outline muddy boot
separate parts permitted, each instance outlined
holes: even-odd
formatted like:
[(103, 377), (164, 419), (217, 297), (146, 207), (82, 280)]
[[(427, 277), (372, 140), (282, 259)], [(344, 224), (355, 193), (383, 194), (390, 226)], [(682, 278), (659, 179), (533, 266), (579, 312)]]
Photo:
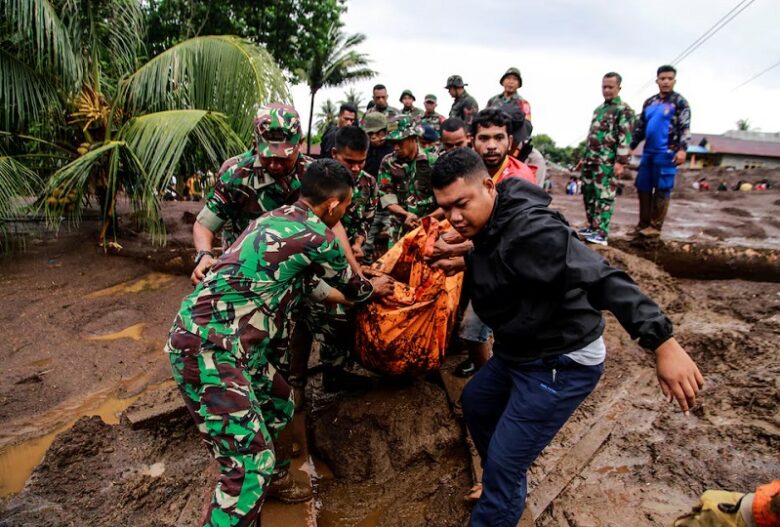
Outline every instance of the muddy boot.
[(653, 197), (652, 193), (640, 192), (638, 193), (639, 205), (639, 221), (634, 230), (629, 234), (632, 236), (638, 236), (641, 231), (650, 227), (651, 223), (652, 209)]
[(654, 195), (652, 202), (652, 211), (650, 223), (650, 226), (640, 231), (640, 236), (647, 238), (660, 238), (663, 224), (668, 211), (670, 200), (669, 198), (662, 198)]
[(326, 367), (323, 373), (322, 381), (323, 389), (326, 393), (334, 393), (340, 391), (357, 392), (361, 392), (370, 390), (373, 384), (370, 378), (359, 375), (346, 371), (342, 368), (334, 367)]
[(275, 474), (267, 490), (267, 497), (288, 504), (301, 503), (310, 500), (313, 496), (312, 491), (310, 486), (304, 483), (295, 481), (286, 469), (285, 471)]

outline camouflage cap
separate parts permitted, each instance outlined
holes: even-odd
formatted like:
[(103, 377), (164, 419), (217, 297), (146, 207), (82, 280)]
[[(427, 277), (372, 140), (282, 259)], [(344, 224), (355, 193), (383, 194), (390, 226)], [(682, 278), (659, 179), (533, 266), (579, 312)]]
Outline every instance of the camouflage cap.
[(399, 141), (409, 137), (421, 137), (423, 134), (423, 130), (418, 119), (414, 119), (412, 116), (404, 114), (393, 118), (388, 123), (388, 132), (386, 140), (391, 141)]
[(432, 94), (427, 94), (425, 97), (424, 101), (426, 102), (430, 101), (435, 102), (437, 102), (437, 98), (436, 95)]
[(452, 75), (448, 77), (445, 89), (447, 89), (451, 87), (458, 88), (467, 86), (469, 84), (464, 84), (462, 77), (459, 75)]
[(407, 95), (411, 97), (413, 101), (417, 101), (411, 90), (407, 89), (406, 89), (404, 90), (403, 90), (399, 99), (399, 102), (403, 102), (403, 98)]
[(387, 129), (388, 127), (388, 120), (384, 113), (376, 111), (369, 111), (364, 116), (362, 128), (368, 133), (372, 133)]
[(522, 77), (519, 69), (515, 67), (510, 67), (502, 76), (500, 80), (500, 84), (502, 84), (505, 77), (510, 76), (508, 75), (513, 75), (517, 77), (520, 83), (520, 86), (522, 86)]
[(261, 157), (281, 157), (285, 158), (294, 155), (302, 138), (302, 133), (299, 114), (292, 106), (279, 103), (273, 103), (259, 108), (254, 121), (254, 136), (257, 153)]

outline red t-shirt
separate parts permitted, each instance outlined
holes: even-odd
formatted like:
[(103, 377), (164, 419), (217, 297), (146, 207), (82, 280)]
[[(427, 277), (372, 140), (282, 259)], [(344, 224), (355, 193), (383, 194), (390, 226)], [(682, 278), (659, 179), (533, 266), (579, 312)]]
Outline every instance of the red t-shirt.
[(497, 172), (492, 177), (493, 181), (497, 184), (507, 178), (516, 177), (527, 180), (529, 183), (537, 184), (536, 177), (533, 170), (527, 165), (509, 155), (507, 155), (504, 162)]

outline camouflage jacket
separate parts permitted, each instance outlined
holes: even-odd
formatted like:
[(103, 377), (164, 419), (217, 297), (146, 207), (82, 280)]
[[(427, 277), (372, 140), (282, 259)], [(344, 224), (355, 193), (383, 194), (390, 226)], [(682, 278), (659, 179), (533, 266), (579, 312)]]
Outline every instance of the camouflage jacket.
[(374, 219), (379, 200), (378, 190), (376, 178), (364, 171), (361, 171), (357, 178), (353, 188), (352, 201), (341, 221), (347, 233), (350, 242), (354, 243), (356, 236), (362, 236), (365, 242)]
[(434, 112), (431, 114), (424, 113), (421, 117), (421, 125), (427, 125), (434, 129), (441, 136), (441, 124), (445, 119), (442, 115), (436, 112)]
[(283, 342), (287, 337), (291, 312), (305, 294), (320, 302), (334, 286), (350, 300), (363, 301), (371, 295), (371, 282), (353, 273), (333, 232), (301, 200), (272, 211), (253, 221), (232, 246), (223, 254), (204, 279), (184, 300), (173, 326), (197, 335), (203, 340), (242, 357), (255, 353), (265, 353), (273, 343)]
[(477, 101), (464, 90), (463, 94), (459, 97), (455, 99), (451, 108), (449, 115), (450, 118), (458, 118), (469, 124), (471, 123), (473, 117), (479, 110)]
[(531, 121), (531, 107), (529, 102), (515, 92), (511, 97), (505, 97), (503, 92), (490, 98), (487, 104), (487, 108), (500, 108), (506, 105), (515, 104), (525, 115), (526, 120)]
[[(294, 169), (286, 176), (279, 178), (272, 177), (263, 168), (258, 157), (252, 150), (238, 158), (219, 178), (215, 186), (207, 196), (205, 205), (196, 220), (213, 232), (218, 232), (224, 225), (223, 240), (224, 247), (230, 246), (247, 227), (251, 221), (264, 213), (286, 204), (294, 203), (299, 198), (300, 179), (305, 169), (312, 160), (308, 156), (300, 155)], [(232, 163), (235, 158), (227, 161)]]
[(431, 170), (437, 159), (436, 155), (420, 148), (417, 157), (411, 161), (403, 161), (398, 159), (395, 153), (386, 156), (381, 163), (378, 175), (379, 198), (381, 207), (385, 208), (392, 204), (398, 204), (407, 211), (421, 217), (429, 214), (437, 208), (431, 184)]
[(583, 164), (592, 165), (610, 165), (616, 163), (627, 164), (630, 160), (630, 145), (632, 137), (632, 130), (634, 123), (634, 111), (618, 97), (599, 105), (594, 111), (590, 128), (586, 141), (586, 147), (582, 158)]
[(413, 106), (411, 109), (407, 110), (406, 108), (402, 108), (400, 113), (403, 114), (409, 114), (418, 119), (418, 120), (423, 117), (424, 112), (425, 111), (420, 108)]

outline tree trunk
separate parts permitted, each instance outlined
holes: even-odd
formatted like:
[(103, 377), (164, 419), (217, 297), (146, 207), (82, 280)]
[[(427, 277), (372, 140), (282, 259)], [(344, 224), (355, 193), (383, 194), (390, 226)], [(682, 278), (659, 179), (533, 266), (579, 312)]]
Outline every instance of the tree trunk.
[(311, 91), (310, 111), (307, 136), (307, 155), (310, 155), (311, 149), (311, 134), (313, 119), (314, 103), (315, 99), (316, 91)]

